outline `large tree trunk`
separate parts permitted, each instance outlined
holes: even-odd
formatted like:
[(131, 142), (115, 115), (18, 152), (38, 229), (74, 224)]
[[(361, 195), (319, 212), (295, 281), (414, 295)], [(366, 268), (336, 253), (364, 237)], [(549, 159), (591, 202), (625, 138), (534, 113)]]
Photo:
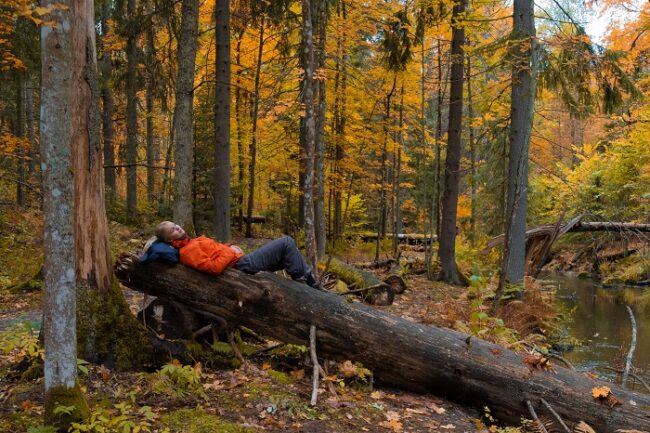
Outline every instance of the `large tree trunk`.
[[(74, 209), (77, 299), (77, 337), (79, 358), (121, 369), (137, 368), (149, 360), (149, 346), (144, 330), (131, 314), (118, 286), (113, 284), (107, 220), (104, 202), (103, 161), (100, 140), (100, 119), (99, 106), (100, 90), (95, 52), (95, 40), (93, 3), (87, 0), (78, 0), (84, 3), (83, 9), (76, 18), (79, 29), (73, 33), (74, 59), (73, 71), (72, 150), (75, 196)], [(129, 339), (124, 341), (124, 335), (129, 335)]]
[(215, 238), (222, 242), (228, 242), (231, 238), (230, 209), (230, 112), (231, 105), (230, 100), (230, 82), (231, 78), (230, 57), (230, 0), (217, 0), (215, 4), (216, 50), (216, 74), (214, 114), (215, 118), (215, 161), (214, 184), (215, 210)]
[(645, 408), (650, 405), (650, 397), (627, 391), (608, 383), (619, 403), (613, 407), (593, 399), (591, 389), (605, 383), (556, 366), (552, 372), (527, 365), (521, 355), (501, 347), (452, 330), (424, 326), (358, 303), (349, 303), (336, 294), (317, 291), (273, 274), (263, 273), (251, 276), (229, 268), (217, 278), (179, 265), (174, 267), (155, 262), (149, 264), (131, 266), (118, 263), (117, 276), (130, 288), (168, 299), (222, 318), (232, 325), (243, 325), (277, 339), (296, 344), (306, 344), (309, 340), (309, 327), (316, 325), (319, 355), (333, 359), (358, 361), (373, 371), (375, 378), (384, 383), (419, 392), (429, 392), (482, 407), (488, 405), (494, 415), (504, 421), (519, 422), (520, 417), (530, 417), (525, 400), (530, 400), (539, 411), (543, 411), (540, 401), (542, 397), (567, 421), (584, 420), (601, 433), (612, 433), (617, 429), (650, 429), (650, 419)]
[(453, 26), (451, 55), (452, 61), (450, 78), (451, 82), (450, 89), (449, 114), (448, 143), (445, 164), (445, 175), (444, 190), (442, 202), (442, 219), (440, 229), (439, 257), (441, 266), (440, 279), (451, 284), (466, 284), (457, 267), (455, 256), (455, 243), (457, 232), (457, 210), (460, 176), (460, 163), (462, 143), (463, 89), (464, 51), (465, 35), (463, 24), (459, 22), (465, 14), (466, 0), (461, 0), (453, 6), (452, 21)]
[(509, 142), (507, 204), (505, 218), (506, 223), (505, 260), (505, 268), (501, 272), (509, 282), (516, 283), (523, 281), (525, 270), (526, 217), (527, 213), (528, 181), (528, 151), (533, 122), (536, 79), (536, 61), (534, 53), (535, 41), (534, 4), (533, 0), (515, 0), (513, 4), (513, 29), (511, 37), (514, 43), (512, 50), (513, 63)]
[(127, 46), (126, 50), (127, 58), (126, 91), (127, 106), (126, 123), (126, 218), (131, 221), (135, 220), (137, 213), (137, 137), (138, 133), (137, 116), (138, 99), (137, 94), (137, 69), (138, 59), (137, 32), (138, 30), (134, 20), (136, 15), (136, 0), (128, 0), (127, 7), (127, 18), (125, 24), (128, 28)]
[[(59, 422), (54, 413), (56, 403), (74, 406), (73, 418), (82, 419), (89, 414), (86, 405), (75, 403), (84, 401), (76, 384), (76, 320), (74, 207), (75, 203), (72, 160), (74, 124), (71, 120), (70, 109), (74, 107), (74, 80), (73, 76), (74, 52), (79, 49), (73, 45), (73, 32), (77, 29), (75, 15), (84, 13), (79, 9), (83, 2), (64, 1), (60, 3), (67, 7), (53, 9), (49, 18), (58, 25), (41, 27), (42, 48), (42, 79), (40, 141), (43, 165), (44, 227), (44, 278), (45, 288), (44, 311), (44, 345), (46, 352), (44, 363), (45, 419), (48, 424), (54, 424)], [(45, 1), (42, 6), (47, 6), (51, 2)]]
[(178, 74), (176, 82), (176, 102), (174, 114), (174, 149), (176, 153), (174, 180), (174, 219), (176, 223), (184, 227), (188, 233), (194, 233), (192, 191), (193, 153), (193, 103), (195, 64), (198, 32), (198, 0), (183, 0), (182, 5), (181, 31), (178, 43)]

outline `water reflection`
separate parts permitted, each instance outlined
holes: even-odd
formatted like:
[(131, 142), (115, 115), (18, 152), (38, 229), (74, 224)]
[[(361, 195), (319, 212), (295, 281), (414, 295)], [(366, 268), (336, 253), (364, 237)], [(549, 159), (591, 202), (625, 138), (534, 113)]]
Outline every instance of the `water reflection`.
[(632, 329), (625, 303), (630, 303), (637, 323), (637, 343), (633, 361), (635, 367), (644, 371), (641, 375), (646, 382), (650, 381), (650, 318), (644, 309), (633, 306), (633, 297), (642, 293), (644, 289), (635, 287), (603, 288), (598, 286), (592, 281), (565, 274), (550, 274), (542, 278), (554, 282), (558, 287), (556, 301), (562, 310), (569, 313), (565, 332), (583, 343), (561, 355), (574, 364), (579, 371), (588, 370), (612, 378), (617, 375), (606, 367), (623, 368), (630, 345)]

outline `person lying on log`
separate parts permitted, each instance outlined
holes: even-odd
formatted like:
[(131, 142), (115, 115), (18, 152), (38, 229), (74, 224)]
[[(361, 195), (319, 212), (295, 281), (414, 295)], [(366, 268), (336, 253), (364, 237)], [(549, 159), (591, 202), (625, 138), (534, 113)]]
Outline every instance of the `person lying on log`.
[(269, 242), (253, 252), (246, 254), (236, 245), (219, 243), (205, 236), (190, 238), (182, 227), (170, 221), (164, 221), (156, 226), (154, 231), (155, 236), (148, 240), (139, 261), (143, 263), (153, 260), (160, 260), (173, 264), (180, 263), (198, 270), (215, 275), (221, 274), (228, 266), (250, 274), (254, 274), (261, 271), (273, 272), (284, 269), (295, 280), (306, 284), (316, 289), (323, 290), (311, 269), (299, 251), (293, 238), (289, 236), (284, 236)]

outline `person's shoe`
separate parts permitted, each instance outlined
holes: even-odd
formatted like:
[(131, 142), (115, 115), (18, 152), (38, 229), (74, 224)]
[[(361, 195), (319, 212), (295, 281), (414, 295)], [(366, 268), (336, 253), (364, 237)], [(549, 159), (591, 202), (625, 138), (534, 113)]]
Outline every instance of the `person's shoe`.
[(305, 275), (295, 279), (295, 281), (305, 284), (311, 287), (312, 288), (322, 291), (327, 291), (321, 283), (316, 279), (314, 274), (312, 273), (314, 272), (310, 272), (306, 274)]

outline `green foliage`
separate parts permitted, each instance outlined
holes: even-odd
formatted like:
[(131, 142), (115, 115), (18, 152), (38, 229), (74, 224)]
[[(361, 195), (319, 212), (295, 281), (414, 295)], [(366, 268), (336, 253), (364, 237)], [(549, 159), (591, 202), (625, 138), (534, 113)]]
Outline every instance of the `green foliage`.
[[(121, 402), (115, 404), (110, 408), (98, 408), (90, 413), (90, 417), (85, 422), (73, 422), (68, 430), (69, 433), (107, 433), (112, 432), (127, 433), (152, 432), (152, 424), (156, 416), (149, 406), (143, 406), (137, 409), (132, 402)], [(56, 408), (63, 411), (69, 408), (63, 407)]]
[(190, 395), (196, 395), (207, 400), (207, 396), (204, 391), (202, 385), (200, 368), (198, 365), (194, 367), (187, 365), (183, 366), (176, 362), (172, 362), (164, 365), (156, 374), (157, 378), (153, 385), (154, 392), (170, 395), (180, 398)]
[(20, 323), (9, 328), (0, 334), (0, 353), (6, 356), (10, 356), (10, 361), (19, 362), (25, 359), (31, 364), (44, 361), (44, 351), (38, 339), (38, 334), (39, 330), (33, 327), (28, 323)]
[(471, 300), (470, 305), (469, 328), (472, 334), (480, 338), (487, 339), (488, 337), (499, 342), (513, 342), (518, 341), (515, 331), (505, 326), (504, 322), (501, 318), (488, 316), (488, 306), (484, 303), (489, 297), (493, 297), (492, 291), (487, 288), (485, 280), (481, 276), (474, 275), (470, 277), (470, 286), (468, 296)]

